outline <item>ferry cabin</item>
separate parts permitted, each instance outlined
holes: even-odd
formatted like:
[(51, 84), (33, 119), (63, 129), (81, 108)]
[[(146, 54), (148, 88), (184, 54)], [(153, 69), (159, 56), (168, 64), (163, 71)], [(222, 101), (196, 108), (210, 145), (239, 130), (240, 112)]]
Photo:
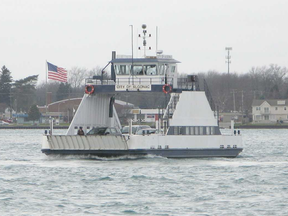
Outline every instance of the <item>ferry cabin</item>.
[[(131, 87), (127, 90), (138, 90), (140, 91), (145, 89), (151, 91), (151, 89), (149, 89), (149, 85), (162, 85), (167, 84), (171, 85), (175, 88), (177, 88), (177, 63), (181, 63), (180, 62), (167, 55), (159, 55), (157, 56), (151, 56), (144, 58), (138, 58), (134, 59), (130, 58), (123, 58), (119, 56), (111, 61), (112, 65), (112, 80), (114, 77), (115, 85), (115, 90), (121, 91), (122, 87), (125, 92), (127, 89), (127, 87)], [(133, 89), (133, 86), (128, 85), (134, 85), (134, 87), (139, 87), (141, 88)]]

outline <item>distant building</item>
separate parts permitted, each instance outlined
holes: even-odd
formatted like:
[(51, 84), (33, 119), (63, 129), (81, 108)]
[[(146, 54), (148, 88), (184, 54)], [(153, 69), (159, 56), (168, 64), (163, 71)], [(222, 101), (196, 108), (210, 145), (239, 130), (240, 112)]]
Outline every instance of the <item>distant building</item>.
[[(28, 114), (26, 113), (24, 113), (20, 112), (22, 113), (17, 113), (13, 114), (13, 118), (15, 119), (17, 124), (22, 124), (30, 122), (26, 119), (28, 119)], [(39, 121), (34, 121), (37, 122)]]
[(48, 120), (48, 119), (50, 116), (55, 119), (57, 119), (57, 122), (70, 122), (72, 119), (82, 99), (83, 98), (70, 98), (72, 99), (67, 99), (51, 103), (46, 106), (38, 106), (38, 108), (41, 114), (42, 114), (42, 118)]
[(156, 109), (131, 109), (130, 112), (133, 115), (132, 120), (135, 124), (137, 122), (139, 123), (144, 122), (155, 123), (159, 118), (159, 111), (161, 115), (162, 114), (162, 110)]
[[(72, 99), (67, 99), (51, 103), (46, 107), (47, 106), (38, 106), (39, 111), (42, 115), (42, 123), (45, 119), (49, 120), (48, 119), (50, 116), (56, 120), (56, 122), (60, 123), (65, 122), (71, 122), (71, 121), (79, 106), (81, 102), (82, 98), (70, 98)], [(126, 109), (123, 108), (129, 109), (134, 108), (134, 105), (123, 101), (117, 100), (116, 99), (114, 105), (117, 111), (121, 113), (121, 112)]]
[(282, 100), (278, 99), (280, 100), (253, 100), (252, 107), (253, 122), (258, 123), (280, 122), (288, 121), (288, 100)]
[(11, 119), (12, 115), (16, 113), (13, 109), (7, 108), (6, 108), (4, 112), (2, 117), (4, 117), (4, 119)]

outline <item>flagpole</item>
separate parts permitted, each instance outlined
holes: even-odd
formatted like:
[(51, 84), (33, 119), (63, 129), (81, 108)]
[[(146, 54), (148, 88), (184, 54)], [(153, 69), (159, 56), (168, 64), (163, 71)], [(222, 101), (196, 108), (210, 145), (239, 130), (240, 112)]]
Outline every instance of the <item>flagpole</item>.
[[(68, 92), (68, 124), (70, 124), (70, 112), (69, 108), (71, 107), (70, 104), (70, 87), (68, 81), (68, 70), (67, 72), (67, 78)], [(72, 111), (72, 118), (73, 116), (73, 109)]]
[(47, 95), (48, 81), (48, 74), (47, 70), (48, 72), (47, 64), (47, 60), (45, 60), (45, 64), (46, 78), (46, 93), (45, 94), (46, 98), (45, 96), (46, 100), (46, 117), (45, 122), (47, 122), (47, 111), (48, 107), (47, 100)]

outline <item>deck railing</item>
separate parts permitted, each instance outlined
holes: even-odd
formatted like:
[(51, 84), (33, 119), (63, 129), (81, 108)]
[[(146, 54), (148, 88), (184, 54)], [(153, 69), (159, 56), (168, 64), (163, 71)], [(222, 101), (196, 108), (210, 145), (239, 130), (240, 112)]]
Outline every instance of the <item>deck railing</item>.
[(145, 77), (133, 76), (129, 76), (131, 77), (126, 77), (116, 78), (116, 82), (110, 79), (109, 80), (105, 79), (101, 80), (102, 79), (97, 79), (89, 78), (85, 80), (85, 85), (113, 85), (118, 84), (116, 85), (133, 84), (142, 84), (159, 85), (163, 85), (167, 82), (168, 84), (173, 85), (173, 77), (167, 77), (167, 81), (165, 83), (165, 77)]
[[(172, 85), (174, 89), (200, 91), (199, 81), (196, 75), (196, 79), (192, 83), (191, 78), (192, 77), (181, 78), (177, 78), (177, 86), (175, 86), (174, 78), (172, 77), (147, 77), (135, 76), (132, 76), (128, 77), (122, 77), (116, 78), (116, 81), (109, 79), (103, 79), (102, 81), (101, 77), (93, 78), (89, 78), (85, 80), (85, 85), (123, 85), (127, 84), (129, 85), (133, 84), (137, 85), (141, 84), (158, 85), (163, 85), (167, 83), (167, 84)], [(212, 110), (215, 110), (215, 105), (210, 92), (207, 84), (205, 80), (204, 81), (204, 90), (205, 92)]]

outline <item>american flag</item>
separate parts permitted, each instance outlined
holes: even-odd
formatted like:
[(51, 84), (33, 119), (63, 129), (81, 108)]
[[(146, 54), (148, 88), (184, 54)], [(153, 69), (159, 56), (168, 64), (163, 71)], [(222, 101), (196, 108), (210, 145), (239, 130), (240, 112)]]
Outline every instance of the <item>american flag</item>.
[(52, 64), (48, 62), (47, 61), (48, 71), (48, 79), (54, 80), (62, 82), (67, 82), (67, 70), (63, 69), (65, 68), (57, 67), (57, 66)]

